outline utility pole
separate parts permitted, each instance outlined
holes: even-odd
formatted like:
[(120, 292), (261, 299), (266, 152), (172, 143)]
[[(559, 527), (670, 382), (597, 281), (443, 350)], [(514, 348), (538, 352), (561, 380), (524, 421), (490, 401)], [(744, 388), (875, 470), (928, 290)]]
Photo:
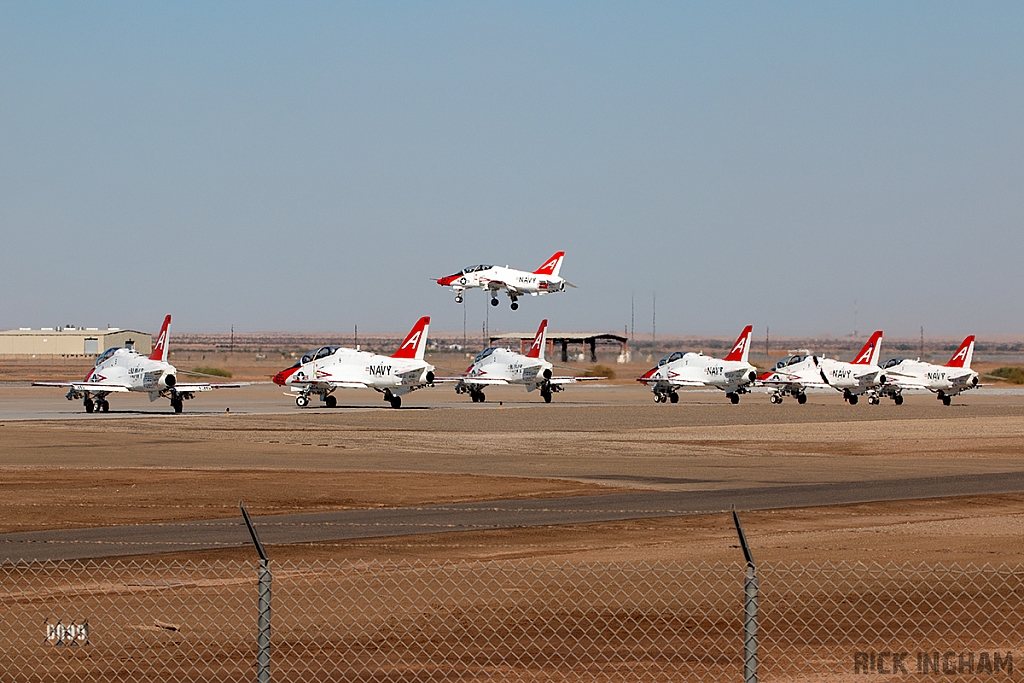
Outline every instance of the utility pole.
[(634, 297), (634, 293), (631, 292), (631, 311), (630, 334), (630, 339), (631, 345), (634, 341), (634, 335), (635, 313)]
[(233, 353), (234, 339), (234, 332), (233, 323), (231, 326), (230, 348), (230, 353)]
[(924, 345), (923, 330), (923, 326), (921, 326), (920, 331), (920, 354), (919, 358), (923, 359), (924, 355)]
[(770, 364), (770, 344), (769, 346), (770, 338), (769, 334), (770, 332), (770, 327), (766, 325), (766, 357)]
[(652, 347), (656, 342), (656, 292), (653, 292), (652, 297)]
[(354, 345), (357, 351), (358, 349), (359, 351), (358, 334), (358, 326), (356, 323), (354, 326)]

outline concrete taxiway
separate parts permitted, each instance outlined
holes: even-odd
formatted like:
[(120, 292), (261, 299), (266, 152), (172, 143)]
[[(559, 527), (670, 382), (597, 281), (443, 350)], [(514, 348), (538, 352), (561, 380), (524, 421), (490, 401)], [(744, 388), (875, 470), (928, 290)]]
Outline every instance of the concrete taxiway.
[[(931, 498), (1024, 492), (1024, 472), (1006, 472), (966, 476), (925, 477), (910, 479), (687, 492), (643, 491), (632, 493), (509, 501), (486, 501), (470, 503), (256, 517), (254, 522), (264, 544), (312, 544), (352, 539), (574, 524), (706, 514), (730, 509), (760, 510)], [(0, 562), (33, 562), (86, 559), (240, 547), (250, 542), (241, 518), (6, 534), (0, 535)]]

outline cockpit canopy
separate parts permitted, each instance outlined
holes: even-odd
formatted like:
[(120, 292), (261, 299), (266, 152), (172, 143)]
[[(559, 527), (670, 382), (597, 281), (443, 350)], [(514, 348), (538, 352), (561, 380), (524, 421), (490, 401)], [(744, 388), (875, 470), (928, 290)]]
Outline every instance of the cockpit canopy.
[(338, 346), (325, 346), (312, 350), (304, 355), (303, 356), (299, 364), (305, 364), (334, 354), (340, 347)]
[(658, 367), (662, 366), (680, 359), (685, 355), (685, 352), (677, 351), (663, 357), (658, 363)]
[(453, 277), (459, 276), (467, 274), (491, 269), (494, 265), (481, 264), (467, 267), (452, 276)]
[(893, 358), (886, 361), (882, 366), (883, 369), (891, 368), (902, 363), (906, 359), (900, 358)]
[(808, 356), (805, 354), (797, 354), (781, 360), (774, 366), (775, 371), (789, 366), (796, 364), (805, 360)]
[(477, 363), (493, 354), (496, 349), (495, 347), (490, 347), (480, 352), (475, 358), (473, 362)]
[(122, 347), (111, 347), (104, 351), (97, 359), (95, 365), (98, 366), (110, 358), (117, 351)]

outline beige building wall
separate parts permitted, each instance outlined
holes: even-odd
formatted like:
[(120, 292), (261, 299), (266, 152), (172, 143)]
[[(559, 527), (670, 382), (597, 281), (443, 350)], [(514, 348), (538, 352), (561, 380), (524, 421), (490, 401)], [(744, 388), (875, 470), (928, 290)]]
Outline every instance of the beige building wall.
[(130, 340), (134, 341), (135, 349), (140, 353), (148, 355), (152, 347), (152, 338), (150, 334), (132, 330), (94, 330), (70, 329), (68, 330), (12, 330), (0, 332), (0, 356), (94, 356), (111, 347), (122, 347)]

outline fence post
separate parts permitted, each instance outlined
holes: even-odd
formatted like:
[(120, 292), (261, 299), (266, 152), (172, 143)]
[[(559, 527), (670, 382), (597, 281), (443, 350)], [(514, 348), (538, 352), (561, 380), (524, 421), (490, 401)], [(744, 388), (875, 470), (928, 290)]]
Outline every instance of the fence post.
[(270, 647), (271, 627), (271, 594), (272, 574), (270, 570), (268, 557), (242, 501), (239, 504), (245, 523), (261, 560), (258, 574), (258, 608), (257, 631), (257, 683), (270, 683), (271, 677), (270, 673), (271, 653)]
[(755, 564), (738, 516), (734, 507), (732, 513), (734, 522), (746, 562), (746, 572), (744, 582), (744, 683), (757, 683), (758, 663), (758, 607), (759, 587)]

